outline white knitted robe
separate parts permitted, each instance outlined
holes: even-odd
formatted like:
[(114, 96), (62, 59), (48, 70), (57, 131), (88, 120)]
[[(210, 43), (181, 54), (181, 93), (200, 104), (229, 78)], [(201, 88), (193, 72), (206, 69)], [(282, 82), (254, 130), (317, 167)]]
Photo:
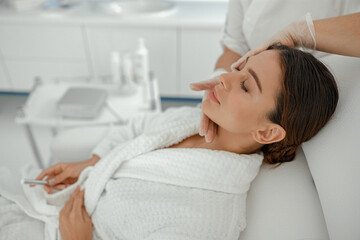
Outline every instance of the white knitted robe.
[[(151, 114), (145, 117), (133, 119), (126, 125), (115, 130), (94, 149), (94, 153), (101, 155), (101, 160), (93, 167), (86, 168), (81, 174), (77, 183), (61, 192), (49, 195), (45, 194), (46, 204), (39, 209), (51, 216), (46, 225), (49, 239), (53, 239), (58, 234), (58, 230), (48, 229), (55, 226), (58, 220), (58, 213), (73, 190), (79, 184), (85, 186), (85, 206), (92, 219), (94, 226), (94, 239), (238, 239), (240, 232), (246, 227), (246, 194), (252, 181), (257, 174), (263, 158), (261, 154), (240, 155), (224, 151), (218, 151), (205, 149), (167, 148), (198, 132), (200, 120), (201, 110), (197, 108), (184, 107), (177, 109), (172, 109), (160, 114)], [(28, 198), (34, 199), (34, 194), (26, 190)]]

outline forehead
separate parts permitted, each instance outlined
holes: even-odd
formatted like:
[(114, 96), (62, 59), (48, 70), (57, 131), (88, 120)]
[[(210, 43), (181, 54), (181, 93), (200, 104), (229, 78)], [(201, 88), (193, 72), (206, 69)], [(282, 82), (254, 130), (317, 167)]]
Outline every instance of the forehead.
[(258, 76), (260, 82), (263, 87), (262, 87), (266, 92), (266, 89), (270, 90), (272, 89), (276, 91), (280, 86), (283, 76), (281, 65), (281, 59), (278, 50), (266, 50), (254, 56), (249, 58), (247, 65), (247, 67), (252, 68)]

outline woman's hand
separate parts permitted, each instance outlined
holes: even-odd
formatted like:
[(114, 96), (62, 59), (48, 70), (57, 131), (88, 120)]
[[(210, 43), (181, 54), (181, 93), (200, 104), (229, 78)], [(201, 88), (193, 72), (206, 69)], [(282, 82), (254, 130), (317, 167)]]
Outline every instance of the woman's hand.
[[(207, 143), (211, 143), (214, 139), (216, 137), (217, 131), (217, 124), (215, 123), (211, 120), (203, 113), (202, 114), (200, 128), (199, 133), (201, 136), (205, 136), (205, 139)], [(220, 82), (219, 77), (220, 76), (218, 76), (214, 78), (209, 80), (195, 83), (192, 83), (190, 86), (192, 90), (199, 91), (206, 90), (206, 91), (202, 100), (203, 101), (208, 98), (208, 95), (209, 91), (213, 89)]]
[[(53, 189), (57, 190), (61, 190), (72, 184), (76, 182), (81, 173), (86, 167), (94, 165), (100, 158), (96, 155), (93, 155), (93, 157), (85, 161), (80, 162), (68, 163), (59, 163), (52, 166), (44, 170), (37, 176), (36, 180), (41, 180), (46, 177), (49, 185), (44, 185), (44, 189), (49, 193), (51, 193)], [(34, 187), (34, 185), (30, 185), (30, 187)]]
[(231, 70), (237, 69), (245, 62), (248, 57), (254, 56), (266, 50), (271, 45), (275, 43), (280, 43), (287, 46), (292, 47), (300, 46), (314, 49), (316, 48), (315, 31), (312, 19), (309, 13), (305, 15), (304, 20), (296, 22), (290, 24), (279, 32), (266, 41), (261, 44), (256, 48), (250, 51), (242, 57), (237, 61), (231, 65)]
[(59, 221), (59, 229), (63, 240), (92, 240), (92, 231), (93, 227), (91, 219), (86, 210), (84, 204), (84, 190), (80, 191), (80, 187), (77, 187), (76, 189), (60, 212)]

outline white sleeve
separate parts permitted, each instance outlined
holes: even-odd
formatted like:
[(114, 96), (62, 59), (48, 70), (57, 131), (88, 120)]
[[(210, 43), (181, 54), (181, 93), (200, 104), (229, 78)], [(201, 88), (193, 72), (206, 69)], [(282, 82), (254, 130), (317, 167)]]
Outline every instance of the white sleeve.
[(240, 0), (230, 0), (229, 2), (228, 11), (225, 24), (223, 28), (221, 40), (222, 47), (226, 46), (226, 47), (242, 56), (246, 54), (250, 49), (246, 40), (245, 36), (243, 32), (243, 26), (244, 10)]
[(113, 126), (110, 128), (108, 133), (98, 145), (93, 149), (92, 154), (95, 154), (102, 158), (113, 149), (121, 144), (125, 143), (128, 141), (133, 139), (142, 134), (145, 129), (148, 122), (156, 116), (162, 113), (149, 113), (145, 115), (140, 115), (136, 117), (129, 119), (126, 124)]
[(165, 111), (160, 113), (156, 112), (148, 113), (144, 115), (140, 115), (136, 117), (131, 118), (123, 125), (114, 126), (110, 128), (109, 132), (97, 146), (93, 149), (92, 154), (95, 154), (102, 158), (109, 153), (115, 148), (121, 145), (121, 144), (125, 144), (129, 141), (141, 135), (144, 131), (154, 129), (167, 123), (168, 122), (174, 121), (180, 118), (186, 118), (188, 114), (192, 114), (191, 107), (184, 106), (182, 107), (174, 107), (166, 109)]

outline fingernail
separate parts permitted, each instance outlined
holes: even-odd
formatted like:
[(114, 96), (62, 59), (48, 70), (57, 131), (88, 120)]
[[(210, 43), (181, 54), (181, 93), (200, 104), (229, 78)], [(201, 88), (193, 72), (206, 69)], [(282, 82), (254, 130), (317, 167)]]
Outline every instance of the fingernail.
[(190, 84), (190, 88), (193, 90), (197, 90), (199, 89), (195, 86)]
[(201, 131), (199, 131), (199, 135), (202, 136), (204, 136), (204, 133)]
[(55, 182), (55, 179), (50, 179), (49, 182), (50, 186), (51, 185)]
[(210, 143), (210, 138), (209, 140), (207, 136), (205, 136), (205, 139), (206, 143)]

